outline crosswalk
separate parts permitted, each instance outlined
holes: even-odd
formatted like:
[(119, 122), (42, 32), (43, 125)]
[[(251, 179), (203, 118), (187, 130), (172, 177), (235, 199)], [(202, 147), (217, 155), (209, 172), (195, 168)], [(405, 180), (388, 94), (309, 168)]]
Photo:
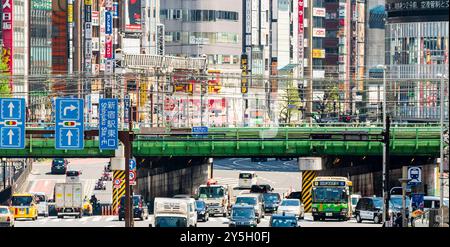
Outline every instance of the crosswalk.
[[(42, 192), (46, 193), (49, 197), (53, 197), (53, 190), (56, 183), (64, 183), (66, 179), (62, 179), (60, 178), (58, 179), (33, 179), (28, 182), (28, 186), (27, 187), (26, 192)], [(92, 194), (94, 190), (96, 181), (95, 179), (80, 179), (80, 180), (83, 185), (83, 195), (90, 197)]]
[(78, 222), (88, 223), (91, 222), (108, 222), (119, 221), (117, 216), (96, 216), (84, 217), (80, 219), (78, 219), (71, 217), (67, 217), (62, 219), (60, 218), (54, 217), (50, 216), (52, 217), (39, 217), (38, 220), (34, 221), (26, 220), (28, 221), (17, 221), (18, 223), (31, 224), (39, 224), (44, 225), (42, 224), (54, 223), (73, 222), (71, 223)]

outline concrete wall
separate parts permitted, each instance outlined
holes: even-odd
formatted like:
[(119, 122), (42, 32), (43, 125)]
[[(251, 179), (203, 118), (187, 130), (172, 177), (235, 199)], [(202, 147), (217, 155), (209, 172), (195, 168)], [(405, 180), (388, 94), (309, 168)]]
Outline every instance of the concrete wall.
[[(319, 176), (340, 176), (349, 177), (353, 184), (353, 193), (360, 194), (363, 196), (371, 196), (373, 195), (382, 196), (382, 171), (357, 172), (360, 170), (365, 170), (364, 166), (359, 167), (351, 167), (323, 170), (318, 173)], [(414, 192), (419, 192), (424, 193), (427, 195), (439, 195), (436, 186), (437, 177), (436, 174), (436, 164), (429, 164), (427, 165), (422, 165), (422, 184), (416, 188)], [(401, 187), (399, 180), (402, 176), (402, 169), (392, 169), (390, 172), (390, 187)], [(446, 189), (448, 192), (448, 187)]]
[(185, 158), (175, 158), (169, 159), (163, 158), (165, 159), (146, 160), (140, 163), (138, 161), (137, 182), (135, 193), (143, 195), (146, 201), (150, 202), (150, 210), (153, 206), (153, 201), (155, 197), (171, 197), (177, 194), (194, 194), (199, 185), (205, 184), (208, 178), (208, 167), (207, 158), (197, 158), (193, 159)]

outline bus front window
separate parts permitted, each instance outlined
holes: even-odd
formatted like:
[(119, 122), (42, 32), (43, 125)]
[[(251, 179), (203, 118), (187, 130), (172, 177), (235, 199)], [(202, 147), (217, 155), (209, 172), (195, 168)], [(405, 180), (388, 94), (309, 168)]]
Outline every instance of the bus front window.
[(340, 188), (316, 188), (313, 192), (313, 199), (315, 202), (328, 203), (346, 203), (348, 200), (348, 196), (344, 189)]

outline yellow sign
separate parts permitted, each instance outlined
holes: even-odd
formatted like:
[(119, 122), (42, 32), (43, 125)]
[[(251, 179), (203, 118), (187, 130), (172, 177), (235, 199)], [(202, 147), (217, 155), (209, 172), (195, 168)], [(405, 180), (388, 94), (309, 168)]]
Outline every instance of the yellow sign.
[(70, 4), (68, 6), (68, 23), (72, 23), (73, 21), (73, 6), (74, 5)]
[(312, 54), (313, 58), (325, 58), (325, 50), (323, 49), (313, 49)]
[(92, 5), (92, 0), (85, 0), (85, 5)]

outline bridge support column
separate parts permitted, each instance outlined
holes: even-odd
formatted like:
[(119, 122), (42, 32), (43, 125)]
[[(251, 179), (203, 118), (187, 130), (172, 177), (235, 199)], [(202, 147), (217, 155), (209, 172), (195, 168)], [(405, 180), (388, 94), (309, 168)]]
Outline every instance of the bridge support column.
[(302, 173), (302, 184), (301, 197), (305, 212), (311, 212), (312, 202), (312, 185), (314, 180), (317, 176), (317, 171), (322, 169), (322, 158), (318, 157), (299, 157), (299, 167)]

